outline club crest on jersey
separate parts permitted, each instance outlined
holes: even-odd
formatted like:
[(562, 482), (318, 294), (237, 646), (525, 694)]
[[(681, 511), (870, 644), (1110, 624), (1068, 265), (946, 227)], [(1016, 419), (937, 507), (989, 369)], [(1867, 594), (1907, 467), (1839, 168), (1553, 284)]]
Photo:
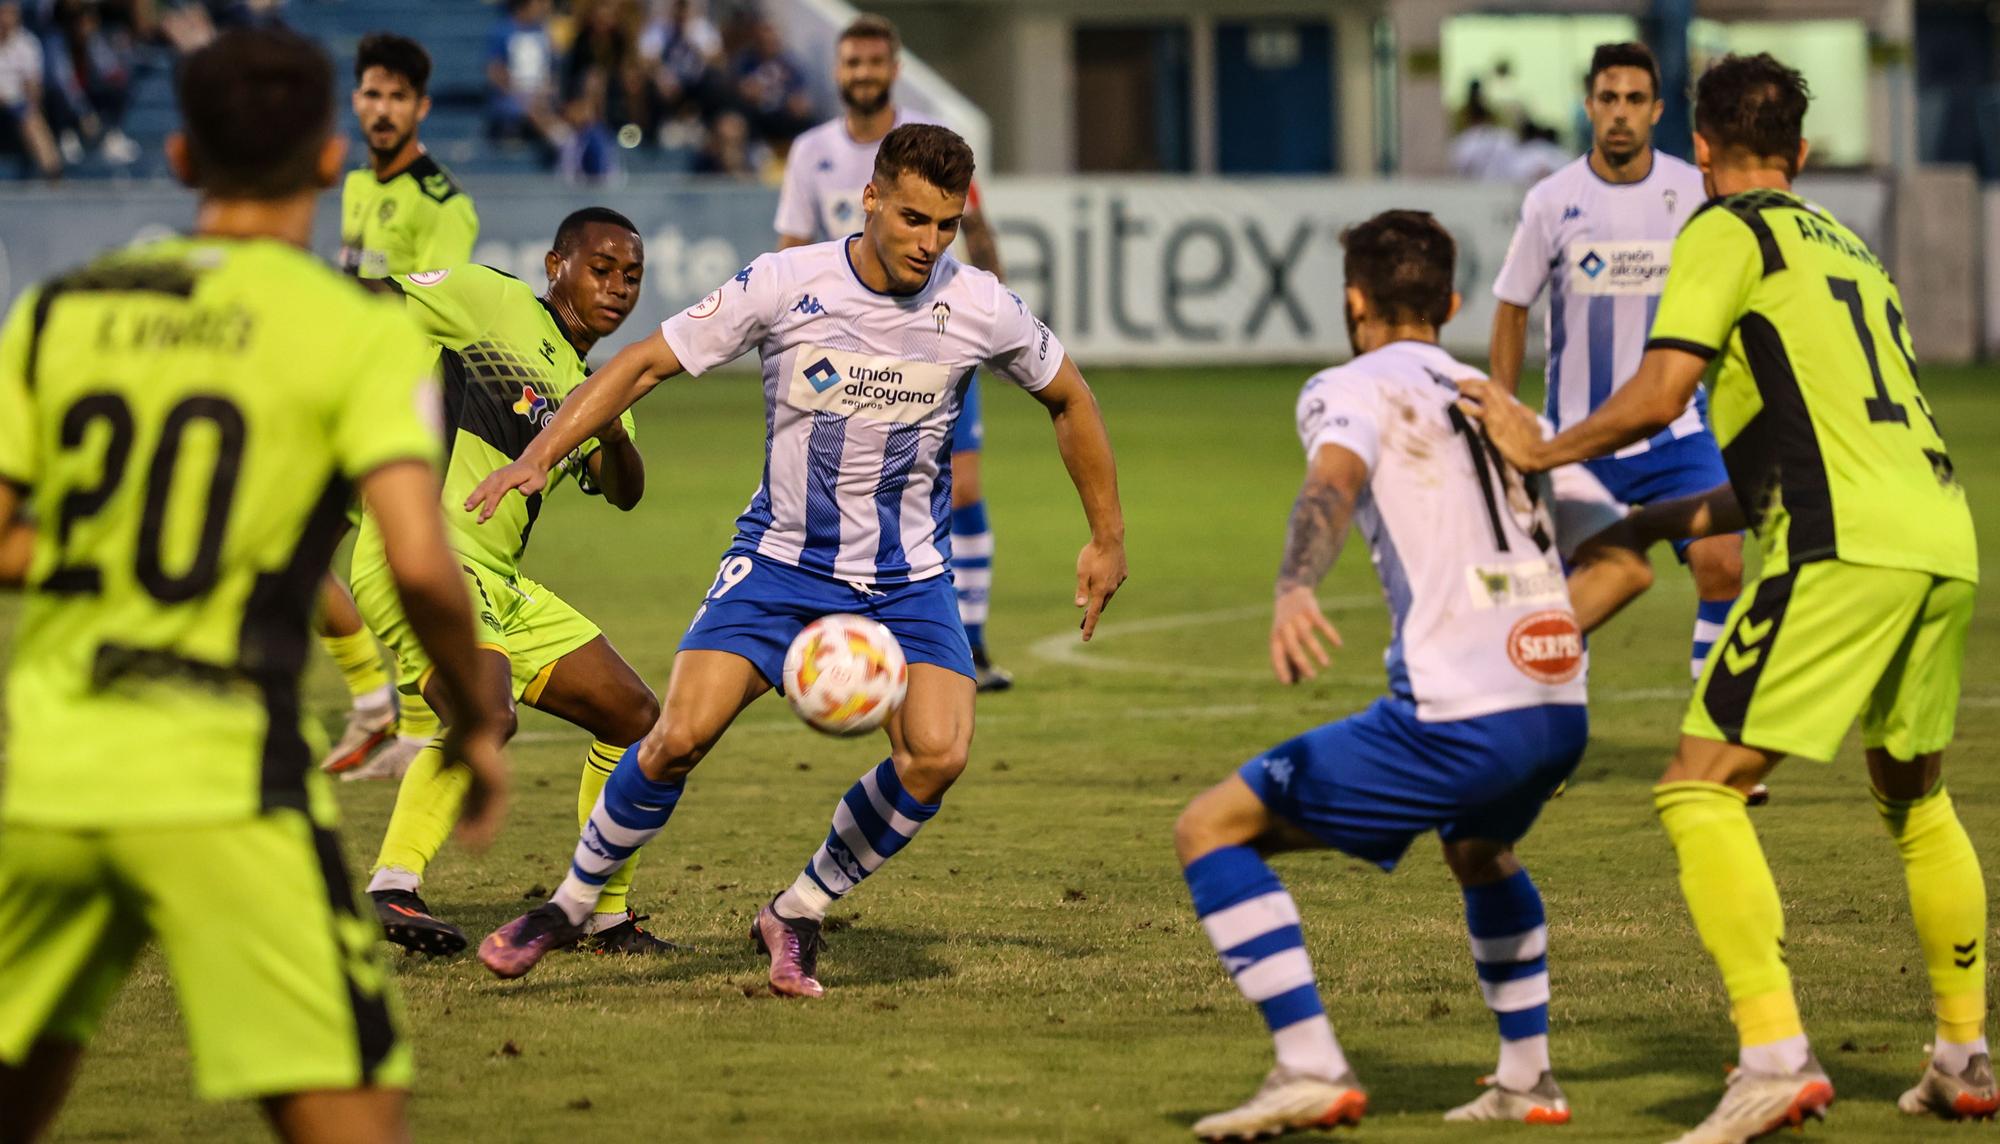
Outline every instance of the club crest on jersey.
[(951, 308), (946, 302), (938, 301), (932, 308), (932, 316), (936, 331), (940, 336), (945, 333), (951, 314)]
[(1583, 658), (1583, 636), (1571, 611), (1551, 609), (1534, 613), (1519, 620), (1507, 635), (1507, 652), (1510, 660), (1521, 673), (1536, 682), (1551, 685), (1569, 682), (1581, 673)]
[(1674, 188), (1665, 188), (1662, 193), (1662, 197), (1665, 208), (1670, 215), (1677, 210), (1678, 194)]
[(799, 347), (792, 377), (785, 400), (791, 407), (904, 424), (920, 422), (944, 405), (952, 383), (952, 370), (941, 364), (865, 355), (815, 346)]
[(550, 404), (546, 398), (532, 387), (524, 385), (520, 397), (512, 404), (513, 411), (527, 418), (540, 427), (550, 420)]

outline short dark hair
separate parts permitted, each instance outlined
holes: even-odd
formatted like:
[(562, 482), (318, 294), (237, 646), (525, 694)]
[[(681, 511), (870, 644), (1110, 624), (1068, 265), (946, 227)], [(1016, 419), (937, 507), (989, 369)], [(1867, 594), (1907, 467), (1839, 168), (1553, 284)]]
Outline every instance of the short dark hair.
[(1599, 44), (1595, 48), (1585, 80), (1586, 95), (1593, 91), (1595, 80), (1602, 72), (1615, 67), (1632, 67), (1646, 71), (1651, 79), (1652, 91), (1655, 99), (1661, 98), (1661, 79), (1657, 60), (1650, 48), (1642, 42), (1629, 41)]
[(176, 77), (176, 92), (196, 188), (204, 193), (225, 198), (279, 200), (316, 187), (319, 152), (332, 129), (334, 69), (326, 53), (311, 40), (281, 27), (232, 28), (181, 60)]
[(975, 162), (971, 148), (961, 137), (947, 128), (933, 124), (912, 123), (895, 128), (884, 137), (878, 148), (872, 175), (878, 186), (894, 181), (906, 172), (914, 174), (949, 194), (962, 196), (967, 194), (974, 174)]
[(426, 94), (433, 63), (429, 54), (419, 41), (393, 33), (377, 31), (366, 34), (359, 43), (354, 61), (354, 79), (358, 85), (368, 68), (379, 67), (406, 80), (420, 97)]
[(1750, 56), (1729, 54), (1713, 64), (1697, 81), (1694, 113), (1696, 130), (1716, 151), (1740, 152), (1780, 162), (1795, 176), (1804, 120), (1812, 94), (1802, 74), (1765, 52)]
[(836, 40), (837, 44), (850, 39), (879, 39), (887, 42), (892, 55), (900, 53), (901, 42), (899, 34), (894, 24), (886, 18), (875, 14), (861, 14), (843, 28)]
[(1345, 284), (1359, 289), (1383, 318), (1393, 321), (1419, 320), (1441, 327), (1450, 317), (1455, 271), (1456, 244), (1451, 234), (1428, 211), (1388, 210), (1342, 231)]
[(559, 226), (554, 239), (554, 249), (557, 253), (568, 255), (582, 240), (584, 231), (589, 225), (602, 224), (616, 226), (637, 235), (639, 230), (625, 215), (606, 207), (594, 206), (576, 210), (565, 217)]

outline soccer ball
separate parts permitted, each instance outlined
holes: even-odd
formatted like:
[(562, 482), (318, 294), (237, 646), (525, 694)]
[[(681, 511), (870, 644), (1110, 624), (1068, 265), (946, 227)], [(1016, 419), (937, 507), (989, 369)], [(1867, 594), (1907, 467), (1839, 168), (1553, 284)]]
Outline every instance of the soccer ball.
[(789, 647), (783, 667), (784, 690), (791, 707), (806, 723), (823, 732), (838, 736), (855, 736), (879, 728), (902, 703), (907, 691), (907, 665), (902, 649), (888, 628), (875, 621), (847, 613), (824, 616), (805, 627)]

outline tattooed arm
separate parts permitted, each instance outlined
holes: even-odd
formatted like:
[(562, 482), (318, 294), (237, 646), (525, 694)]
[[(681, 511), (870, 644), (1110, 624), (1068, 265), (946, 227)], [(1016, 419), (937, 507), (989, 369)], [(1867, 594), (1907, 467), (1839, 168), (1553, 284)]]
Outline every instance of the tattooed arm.
[(1292, 683), (1311, 678), (1331, 660), (1319, 637), (1323, 634), (1337, 648), (1343, 641), (1321, 610), (1314, 591), (1333, 566), (1345, 542), (1357, 500), (1369, 474), (1365, 462), (1352, 451), (1334, 444), (1322, 444), (1314, 451), (1306, 479), (1291, 512), (1283, 558), (1275, 586), (1274, 618), (1269, 638), (1273, 670), (1281, 683)]

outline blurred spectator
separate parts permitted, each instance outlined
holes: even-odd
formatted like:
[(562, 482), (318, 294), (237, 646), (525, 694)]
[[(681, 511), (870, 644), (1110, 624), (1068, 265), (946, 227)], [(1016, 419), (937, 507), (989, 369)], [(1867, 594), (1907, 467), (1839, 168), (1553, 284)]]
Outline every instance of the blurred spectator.
[(639, 50), (647, 68), (651, 89), (651, 106), (647, 126), (665, 133), (664, 126), (674, 124), (684, 133), (691, 120), (712, 113), (724, 103), (722, 36), (692, 0), (660, 0), (641, 36)]
[(42, 78), (44, 66), (42, 45), (23, 26), (21, 5), (13, 0), (0, 0), (0, 150), (20, 152), (46, 177), (53, 180), (61, 175), (62, 165), (55, 139), (41, 111)]
[(489, 90), (486, 131), (494, 140), (527, 139), (554, 153), (570, 133), (556, 114), (553, 103), (556, 55), (548, 25), (550, 9), (549, 0), (508, 0), (507, 13), (494, 27), (489, 36), (486, 67)]
[(1460, 129), (1452, 141), (1451, 160), (1453, 169), (1460, 177), (1490, 181), (1504, 181), (1513, 178), (1513, 159), (1517, 146), (1513, 134), (1500, 125), (1485, 99), (1481, 80), (1471, 80), (1465, 103), (1460, 113)]
[[(577, 0), (573, 9), (574, 37), (562, 63), (561, 89), (566, 118), (574, 125), (580, 117), (587, 121), (618, 126), (637, 122), (646, 103), (647, 75), (639, 56), (640, 10), (637, 0)], [(579, 110), (570, 106), (581, 101), (590, 105)]]
[(753, 28), (749, 45), (739, 55), (734, 68), (737, 95), (755, 133), (766, 142), (787, 144), (814, 123), (814, 109), (802, 69), (785, 52), (778, 30), (770, 21), (759, 19)]
[(749, 120), (739, 111), (720, 112), (710, 126), (707, 141), (696, 158), (694, 166), (695, 173), (726, 175), (745, 178), (761, 178), (769, 160), (769, 151), (752, 137)]
[(121, 130), (129, 103), (133, 65), (132, 44), (123, 35), (115, 38), (105, 29), (98, 5), (88, 0), (61, 0), (55, 7), (53, 24), (43, 43), (45, 80), (44, 111), (68, 163), (82, 161), (84, 140), (98, 144), (105, 159), (117, 164), (128, 164), (139, 158), (139, 147)]
[(224, 28), (266, 26), (284, 26), (282, 10), (285, 0), (207, 0), (207, 6), (215, 26)]
[(1516, 183), (1531, 184), (1542, 180), (1570, 162), (1575, 157), (1561, 146), (1555, 130), (1525, 119), (1520, 127), (1519, 142), (1511, 158), (1510, 179)]

